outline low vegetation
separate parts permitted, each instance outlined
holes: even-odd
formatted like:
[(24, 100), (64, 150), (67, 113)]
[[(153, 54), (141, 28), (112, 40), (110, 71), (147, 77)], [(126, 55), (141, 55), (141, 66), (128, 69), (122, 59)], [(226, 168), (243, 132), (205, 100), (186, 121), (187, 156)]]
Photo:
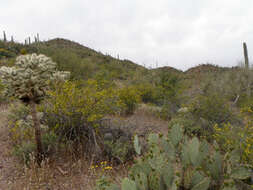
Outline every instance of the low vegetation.
[[(19, 172), (27, 175), (20, 180), (25, 184), (21, 188), (36, 189), (64, 189), (53, 182), (56, 175), (53, 170), (54, 165), (62, 176), (67, 176), (65, 180), (75, 181), (76, 176), (89, 181), (85, 184), (80, 180), (67, 185), (67, 189), (73, 189), (120, 190), (155, 190), (159, 189), (188, 190), (207, 190), (252, 189), (253, 181), (253, 114), (252, 84), (252, 70), (248, 67), (222, 68), (208, 64), (198, 66), (187, 71), (183, 72), (167, 67), (156, 69), (147, 69), (130, 61), (117, 59), (64, 39), (56, 39), (45, 42), (38, 42), (25, 45), (13, 42), (0, 41), (0, 62), (2, 66), (0, 70), (0, 104), (8, 107), (6, 127), (10, 138), (12, 156), (18, 159), (22, 168)], [(82, 171), (86, 170), (85, 177)], [(57, 177), (56, 181), (63, 178)], [(67, 72), (58, 72), (62, 70)]]

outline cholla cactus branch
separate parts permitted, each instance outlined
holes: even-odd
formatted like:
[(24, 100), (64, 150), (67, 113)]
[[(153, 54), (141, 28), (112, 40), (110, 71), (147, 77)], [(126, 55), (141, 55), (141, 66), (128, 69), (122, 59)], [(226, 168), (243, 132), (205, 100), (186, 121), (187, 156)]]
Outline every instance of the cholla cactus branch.
[(69, 72), (60, 72), (56, 70), (56, 64), (50, 58), (43, 55), (31, 54), (18, 56), (14, 67), (0, 67), (0, 78), (7, 88), (6, 89), (6, 95), (15, 97), (30, 105), (31, 107), (32, 113), (31, 113), (34, 124), (36, 144), (37, 144), (37, 154), (36, 156), (37, 162), (40, 166), (43, 156), (43, 150), (41, 140), (40, 128), (40, 124), (37, 117), (36, 110), (36, 103), (39, 103), (41, 99), (45, 97), (49, 85), (48, 85), (51, 80), (63, 80), (69, 76)]
[(48, 85), (50, 80), (65, 80), (69, 76), (69, 72), (61, 72), (56, 70), (56, 64), (49, 58), (44, 55), (31, 54), (27, 55), (22, 55), (16, 58), (16, 62), (14, 67), (0, 67), (0, 76), (3, 83), (8, 87), (4, 93), (9, 96), (13, 96), (26, 102), (33, 101), (39, 103), (41, 99), (45, 96), (46, 92), (48, 89)]

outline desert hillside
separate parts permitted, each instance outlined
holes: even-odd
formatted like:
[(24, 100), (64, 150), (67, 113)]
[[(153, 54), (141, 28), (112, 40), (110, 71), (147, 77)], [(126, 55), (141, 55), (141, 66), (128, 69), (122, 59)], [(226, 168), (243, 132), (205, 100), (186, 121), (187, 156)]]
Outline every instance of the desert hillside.
[(57, 38), (48, 41), (23, 44), (9, 41), (0, 41), (0, 189), (29, 189), (33, 190), (40, 189), (126, 190), (219, 190), (252, 189), (253, 185), (253, 114), (253, 70), (246, 64), (241, 67), (221, 67), (210, 64), (200, 64), (184, 72), (168, 66), (151, 69), (146, 68), (131, 61), (112, 57), (70, 40)]

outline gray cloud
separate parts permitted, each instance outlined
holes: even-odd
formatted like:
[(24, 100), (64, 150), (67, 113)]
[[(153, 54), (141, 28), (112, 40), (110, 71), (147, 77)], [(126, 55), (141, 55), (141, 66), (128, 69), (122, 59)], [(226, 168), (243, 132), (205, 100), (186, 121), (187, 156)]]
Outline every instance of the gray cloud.
[(249, 0), (240, 1), (236, 0), (183, 0), (179, 1), (173, 0), (158, 0), (154, 1), (136, 0), (105, 0), (107, 1), (95, 0), (91, 1), (85, 0), (25, 0), (21, 1), (15, 0), (1, 1), (0, 14), (1, 20), (0, 29), (6, 31), (9, 36), (12, 35), (19, 41), (23, 41), (27, 36), (31, 36), (39, 32), (42, 39), (46, 40), (57, 37), (67, 38), (81, 43), (84, 45), (114, 56), (118, 54), (124, 59), (129, 59), (140, 64), (150, 65), (169, 66), (184, 70), (197, 64), (209, 62), (224, 66), (229, 66), (236, 65), (238, 61), (242, 60), (242, 42), (246, 41), (249, 48), (250, 59), (252, 59), (253, 51), (253, 27), (250, 22), (253, 18), (253, 1)]

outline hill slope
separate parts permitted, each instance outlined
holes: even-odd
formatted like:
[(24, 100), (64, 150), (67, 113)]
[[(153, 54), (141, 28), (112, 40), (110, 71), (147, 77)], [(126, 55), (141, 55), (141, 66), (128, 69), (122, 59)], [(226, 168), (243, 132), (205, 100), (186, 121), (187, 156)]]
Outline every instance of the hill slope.
[(174, 75), (178, 75), (180, 78), (189, 80), (201, 80), (215, 74), (225, 72), (235, 68), (225, 68), (209, 64), (204, 64), (193, 67), (184, 72), (168, 66), (154, 69), (148, 69), (133, 62), (128, 60), (123, 60), (117, 59), (109, 55), (105, 55), (92, 49), (78, 43), (65, 39), (57, 38), (45, 42), (33, 43), (28, 45), (12, 42), (6, 42), (0, 41), (0, 65), (12, 65), (16, 56), (22, 53), (42, 53), (52, 58), (57, 63), (60, 70), (67, 70), (72, 72), (72, 79), (84, 79), (102, 77), (109, 80), (118, 80), (129, 83), (135, 83), (150, 82), (164, 74)]

